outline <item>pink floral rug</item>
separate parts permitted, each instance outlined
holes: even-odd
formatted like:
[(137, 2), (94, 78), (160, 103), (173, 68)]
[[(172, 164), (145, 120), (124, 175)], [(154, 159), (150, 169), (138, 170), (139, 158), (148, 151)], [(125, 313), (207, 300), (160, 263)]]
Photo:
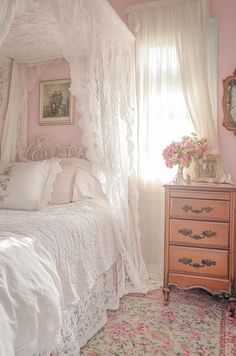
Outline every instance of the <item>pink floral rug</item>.
[(182, 291), (174, 289), (170, 295), (170, 302), (169, 306), (164, 306), (162, 302), (162, 293), (160, 289), (150, 291), (147, 295), (137, 294), (131, 294), (122, 298), (120, 305), (120, 309), (116, 311), (109, 311), (108, 316), (108, 322), (87, 344), (81, 351), (81, 356), (120, 356), (124, 355), (131, 356), (153, 355), (168, 356), (231, 356), (236, 355), (236, 318), (230, 318), (227, 309), (227, 300), (215, 298), (203, 291)]

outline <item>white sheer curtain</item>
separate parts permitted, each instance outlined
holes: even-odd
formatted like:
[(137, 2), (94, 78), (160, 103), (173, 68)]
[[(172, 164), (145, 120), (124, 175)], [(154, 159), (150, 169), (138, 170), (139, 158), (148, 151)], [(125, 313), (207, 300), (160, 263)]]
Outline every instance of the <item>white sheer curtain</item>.
[(209, 21), (209, 46), (208, 67), (209, 71), (208, 72), (209, 78), (208, 76), (209, 90), (211, 94), (210, 97), (211, 101), (213, 117), (215, 124), (216, 132), (217, 130), (217, 120), (218, 98), (218, 53), (219, 47), (218, 49), (219, 35), (219, 18), (215, 17), (216, 18), (210, 18)]
[[(16, 157), (17, 147), (17, 139), (18, 135), (19, 135), (23, 143), (24, 148), (26, 148), (26, 134), (27, 112), (27, 92), (26, 71), (25, 66), (17, 63), (13, 62), (11, 74), (9, 94), (7, 110), (4, 124), (2, 137), (1, 144), (1, 163), (4, 164), (15, 161)], [(19, 132), (18, 128), (22, 128)]]
[(217, 149), (216, 127), (213, 116), (207, 78), (208, 40), (208, 20), (207, 13), (208, 3), (204, 0), (160, 0), (160, 1), (134, 6), (128, 8), (130, 26), (136, 35), (136, 57), (137, 93), (139, 124), (139, 149), (138, 156), (139, 166), (138, 174), (139, 178), (142, 243), (145, 259), (148, 264), (155, 264), (161, 284), (163, 264), (163, 246), (164, 198), (163, 183), (171, 180), (176, 172), (165, 167), (162, 152), (165, 146), (187, 134), (195, 131), (201, 136), (208, 138), (211, 148)]
[(208, 11), (209, 5), (207, 0), (188, 0), (174, 6), (171, 15), (171, 20), (174, 25), (175, 31), (173, 31), (174, 38), (176, 45), (181, 71), (181, 75), (184, 93), (189, 112), (194, 126), (197, 133), (200, 137), (207, 137), (210, 150), (218, 153), (218, 143), (217, 132), (211, 104), (211, 96), (209, 82), (208, 83), (209, 73), (208, 61), (209, 55), (209, 24)]
[[(0, 110), (1, 155), (0, 158), (3, 165), (21, 158), (24, 154), (27, 144), (27, 110), (28, 92), (30, 92), (34, 86), (40, 75), (51, 63), (59, 63), (60, 59), (55, 59), (53, 60), (30, 64), (25, 64), (14, 61), (10, 64), (6, 63), (3, 65), (2, 72), (0, 72), (0, 86), (2, 105), (3, 105)], [(4, 62), (4, 58), (3, 60), (0, 55), (0, 61)]]

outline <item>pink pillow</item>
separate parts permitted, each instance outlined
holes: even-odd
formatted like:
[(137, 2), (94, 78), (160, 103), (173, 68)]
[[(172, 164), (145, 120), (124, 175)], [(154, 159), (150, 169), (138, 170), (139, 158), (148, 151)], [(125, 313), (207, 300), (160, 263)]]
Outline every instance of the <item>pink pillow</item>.
[(73, 184), (75, 172), (75, 165), (71, 164), (66, 164), (68, 165), (62, 165), (62, 172), (58, 174), (55, 181), (53, 185), (53, 192), (51, 197), (50, 204), (54, 204), (53, 205), (70, 203), (72, 200)]

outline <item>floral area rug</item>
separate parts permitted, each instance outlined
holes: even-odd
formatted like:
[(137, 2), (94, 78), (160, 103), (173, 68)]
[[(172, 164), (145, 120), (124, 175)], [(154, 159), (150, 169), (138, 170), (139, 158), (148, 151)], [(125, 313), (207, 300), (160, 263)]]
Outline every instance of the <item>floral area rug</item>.
[(162, 291), (158, 289), (150, 291), (147, 295), (137, 294), (131, 294), (122, 298), (120, 304), (119, 310), (115, 311), (109, 311), (108, 316), (108, 322), (87, 344), (81, 351), (81, 356), (140, 356), (144, 355), (177, 356), (236, 356), (236, 318), (231, 318), (227, 310), (227, 300), (214, 297), (203, 291), (181, 291), (173, 288), (170, 294), (170, 302), (168, 306), (163, 305)]

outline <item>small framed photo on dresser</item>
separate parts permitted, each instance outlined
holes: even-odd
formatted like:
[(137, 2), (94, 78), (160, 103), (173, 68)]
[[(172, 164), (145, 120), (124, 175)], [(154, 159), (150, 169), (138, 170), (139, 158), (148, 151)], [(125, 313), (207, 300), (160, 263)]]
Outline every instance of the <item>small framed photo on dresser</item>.
[(73, 124), (73, 111), (72, 96), (70, 92), (70, 79), (66, 79), (62, 80), (56, 80), (44, 81), (40, 82), (40, 104), (39, 125), (60, 125)]
[(194, 169), (195, 173), (195, 179), (193, 180), (200, 182), (212, 182), (216, 183), (220, 182), (221, 176), (221, 164), (220, 155), (218, 155), (208, 154), (206, 160), (201, 160), (196, 162), (195, 165)]

